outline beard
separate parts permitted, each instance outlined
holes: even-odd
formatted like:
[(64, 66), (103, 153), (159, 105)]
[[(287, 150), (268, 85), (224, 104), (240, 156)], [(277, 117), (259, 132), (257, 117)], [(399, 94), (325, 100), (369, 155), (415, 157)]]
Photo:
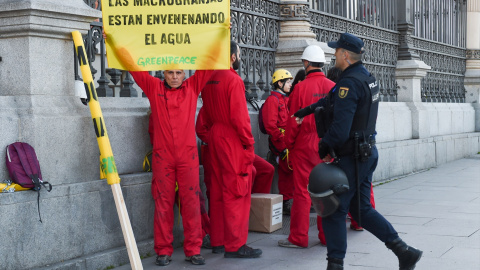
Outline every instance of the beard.
[(238, 58), (235, 58), (237, 59), (233, 62), (232, 67), (234, 70), (238, 70), (240, 66), (240, 62)]

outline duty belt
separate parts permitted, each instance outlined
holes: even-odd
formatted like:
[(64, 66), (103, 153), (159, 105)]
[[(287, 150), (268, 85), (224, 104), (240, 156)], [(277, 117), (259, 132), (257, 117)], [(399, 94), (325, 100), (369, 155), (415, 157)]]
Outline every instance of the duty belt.
[[(337, 156), (353, 156), (353, 155), (355, 151), (355, 143), (354, 139), (349, 139), (341, 148), (337, 149), (335, 149)], [(366, 139), (372, 148), (376, 143), (375, 139), (370, 135), (370, 139)], [(359, 142), (363, 142), (364, 141), (363, 139)]]

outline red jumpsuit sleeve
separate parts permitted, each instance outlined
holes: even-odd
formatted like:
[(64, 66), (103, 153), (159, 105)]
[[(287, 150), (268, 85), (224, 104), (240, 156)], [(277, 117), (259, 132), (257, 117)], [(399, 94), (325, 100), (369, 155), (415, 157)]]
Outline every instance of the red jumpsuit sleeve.
[(262, 114), (264, 126), (267, 132), (270, 136), (270, 139), (276, 149), (283, 151), (286, 147), (284, 140), (284, 134), (282, 134), (278, 128), (279, 108), (279, 102), (280, 102), (279, 98), (275, 97), (271, 95), (267, 99), (264, 104), (262, 110)]
[(250, 119), (247, 107), (245, 96), (245, 90), (243, 82), (240, 78), (231, 81), (228, 86), (230, 91), (230, 105), (229, 109), (230, 109), (231, 124), (235, 130), (241, 141), (244, 146), (253, 150), (254, 139), (252, 134), (251, 127)]
[[(301, 125), (296, 124), (295, 117), (288, 116), (290, 117), (288, 117), (285, 135), (285, 143), (287, 148), (291, 150), (293, 149), (295, 141), (297, 136), (300, 131)], [(289, 98), (289, 106), (288, 110), (292, 115), (300, 109), (300, 104), (299, 89), (297, 89), (297, 90), (293, 92), (291, 96)]]
[(202, 107), (199, 112), (197, 118), (195, 129), (198, 137), (204, 142), (208, 144), (208, 133), (210, 129), (210, 125), (208, 123), (207, 119), (207, 115), (203, 107)]
[(207, 82), (210, 78), (212, 74), (215, 70), (197, 70), (191, 77), (187, 79), (194, 86), (194, 90), (197, 96), (199, 95), (199, 94), (205, 86)]
[(148, 72), (144, 71), (137, 72), (133, 71), (129, 71), (138, 86), (140, 87), (147, 97), (151, 97), (150, 96), (154, 88), (160, 84), (161, 84), (161, 80), (155, 77), (151, 76)]

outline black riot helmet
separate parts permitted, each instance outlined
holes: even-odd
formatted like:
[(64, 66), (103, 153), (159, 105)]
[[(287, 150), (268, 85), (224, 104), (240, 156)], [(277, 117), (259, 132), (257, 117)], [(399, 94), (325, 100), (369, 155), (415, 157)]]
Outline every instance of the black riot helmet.
[(320, 163), (314, 167), (309, 176), (309, 184), (307, 188), (311, 198), (313, 206), (317, 214), (321, 217), (326, 217), (334, 213), (338, 209), (340, 202), (337, 196), (349, 191), (349, 186), (348, 179), (344, 171), (335, 165), (327, 163)]

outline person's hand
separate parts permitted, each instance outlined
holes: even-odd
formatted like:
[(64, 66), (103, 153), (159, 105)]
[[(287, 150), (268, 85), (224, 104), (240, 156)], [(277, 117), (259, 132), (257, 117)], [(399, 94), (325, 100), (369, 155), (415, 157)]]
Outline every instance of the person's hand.
[(107, 38), (106, 32), (103, 30), (102, 33), (103, 39), (106, 40)]
[(290, 117), (295, 117), (295, 118), (295, 120), (298, 125), (302, 124), (304, 118), (302, 118), (296, 117), (293, 115)]
[(322, 141), (320, 141), (319, 144), (318, 151), (320, 159), (322, 159), (324, 161), (328, 160), (329, 162), (331, 159), (331, 158), (329, 154), (330, 147), (325, 143)]

